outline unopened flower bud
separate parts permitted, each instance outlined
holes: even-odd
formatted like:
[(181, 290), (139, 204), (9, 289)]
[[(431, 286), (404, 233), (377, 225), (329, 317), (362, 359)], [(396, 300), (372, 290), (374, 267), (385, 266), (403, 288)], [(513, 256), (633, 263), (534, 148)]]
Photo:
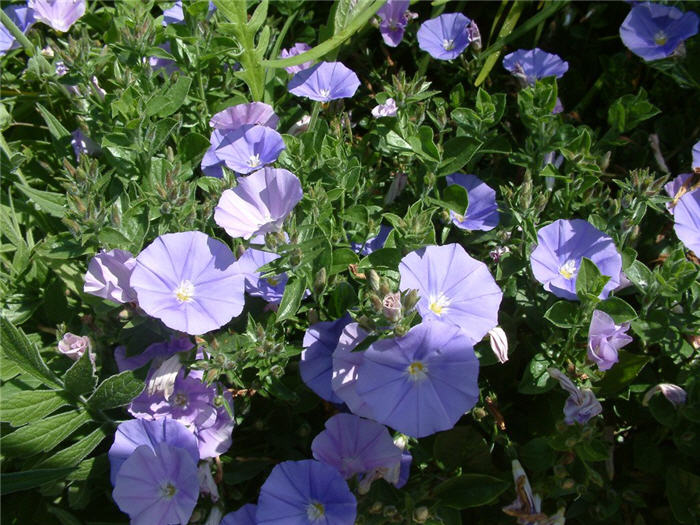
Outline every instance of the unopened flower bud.
[(505, 363), (508, 359), (508, 341), (505, 333), (503, 329), (498, 326), (488, 331), (491, 348), (500, 363)]
[(382, 302), (382, 312), (385, 317), (392, 322), (396, 322), (401, 319), (402, 315), (401, 297), (399, 292), (390, 293), (385, 296)]
[(313, 286), (315, 294), (321, 294), (325, 288), (327, 280), (327, 273), (325, 267), (322, 267), (318, 272), (315, 277)]
[(382, 281), (381, 281), (379, 289), (379, 293), (382, 297), (387, 295), (387, 294), (391, 293), (391, 289), (386, 282)]
[(410, 312), (416, 305), (420, 298), (417, 290), (414, 289), (403, 295), (402, 300), (403, 308), (404, 312)]
[(380, 313), (383, 309), (382, 301), (381, 300), (376, 294), (372, 293), (369, 297), (372, 304), (374, 310)]
[(369, 507), (368, 512), (371, 514), (378, 514), (382, 511), (383, 505), (380, 501), (376, 501)]
[(45, 46), (41, 51), (41, 55), (47, 58), (52, 58), (54, 57), (54, 53), (53, 49), (49, 46)]
[(94, 363), (94, 355), (91, 351), (91, 343), (89, 337), (85, 336), (80, 336), (67, 332), (58, 344), (58, 351), (75, 361), (79, 360), (86, 351), (90, 352), (91, 361)]
[(647, 391), (642, 401), (643, 406), (647, 406), (650, 400), (656, 392), (661, 392), (667, 400), (677, 407), (682, 404), (685, 404), (687, 397), (686, 391), (678, 385), (667, 383), (660, 383)]
[(428, 508), (424, 506), (421, 506), (414, 509), (413, 520), (417, 523), (425, 523), (429, 519), (430, 515)]
[(566, 478), (561, 484), (561, 488), (565, 490), (570, 490), (574, 488), (576, 483), (574, 479), (570, 478)]
[(387, 517), (391, 517), (397, 514), (398, 513), (398, 509), (394, 506), (393, 505), (389, 505), (384, 507), (383, 512), (383, 516)]
[(380, 280), (379, 276), (375, 270), (371, 269), (370, 269), (367, 274), (368, 276), (368, 280), (371, 288), (375, 291), (379, 291), (380, 285)]

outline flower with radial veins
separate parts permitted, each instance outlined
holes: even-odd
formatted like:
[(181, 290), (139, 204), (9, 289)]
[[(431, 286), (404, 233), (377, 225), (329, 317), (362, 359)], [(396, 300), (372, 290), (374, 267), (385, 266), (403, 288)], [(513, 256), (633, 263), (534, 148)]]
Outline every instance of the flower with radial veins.
[(385, 225), (381, 225), (378, 234), (375, 236), (367, 239), (363, 244), (355, 243), (351, 243), (351, 249), (355, 252), (365, 256), (384, 247), (389, 235), (392, 230), (392, 227)]
[(418, 438), (452, 428), (464, 413), (472, 408), (479, 398), (478, 379), (479, 363), (472, 346), (473, 341), (460, 327), (437, 320), (423, 322), (412, 328), (402, 337), (378, 340), (368, 347), (358, 368), (356, 392), (372, 409), (374, 419), (412, 437)]
[[(299, 55), (307, 51), (311, 50), (311, 46), (305, 43), (296, 43), (291, 48), (282, 50), (279, 58), (284, 59)], [(288, 73), (293, 75), (309, 68), (313, 65), (313, 60), (310, 60), (301, 64), (284, 68)]]
[(340, 62), (322, 62), (312, 67), (296, 73), (287, 86), (288, 91), (295, 95), (305, 97), (315, 101), (323, 102), (343, 98), (349, 98), (353, 96), (361, 83), (355, 73)]
[(139, 445), (121, 465), (117, 474), (112, 495), (119, 508), (131, 517), (131, 525), (160, 525), (185, 524), (189, 522), (199, 495), (199, 481), (197, 475), (197, 464), (187, 450), (164, 442), (153, 445), (147, 444)]
[(595, 310), (593, 313), (588, 335), (588, 358), (598, 366), (599, 370), (604, 371), (610, 369), (618, 360), (618, 350), (630, 343), (634, 339), (626, 334), (630, 327), (630, 323), (623, 323), (619, 325), (606, 313), (600, 310)]
[(685, 173), (679, 175), (669, 182), (664, 185), (664, 189), (669, 196), (674, 200), (666, 203), (666, 207), (671, 214), (674, 214), (674, 209), (678, 201), (688, 190), (693, 176), (691, 173)]
[(352, 414), (337, 414), (326, 420), (325, 429), (314, 438), (311, 447), (314, 458), (337, 469), (346, 480), (357, 474), (362, 474), (382, 467), (389, 469), (400, 466), (402, 451), (395, 444), (386, 427), (376, 422), (365, 419)]
[(569, 425), (573, 425), (575, 423), (584, 424), (602, 412), (602, 406), (590, 389), (579, 389), (564, 373), (557, 369), (549, 367), (548, 372), (551, 377), (559, 381), (561, 387), (569, 394), (563, 410), (565, 415), (564, 422)]
[(204, 175), (220, 178), (224, 177), (223, 167), (226, 165), (224, 161), (217, 156), (216, 151), (224, 138), (225, 132), (216, 129), (212, 131), (210, 139), (211, 146), (205, 153), (201, 161), (201, 169)]
[(216, 156), (225, 163), (227, 167), (240, 174), (247, 174), (257, 170), (267, 164), (274, 162), (285, 148), (284, 141), (278, 132), (266, 126), (254, 125), (252, 126), (244, 126), (236, 130), (226, 133), (215, 151)]
[(258, 125), (267, 127), (276, 130), (279, 119), (270, 105), (260, 102), (237, 104), (215, 114), (210, 121), (210, 126), (215, 129), (224, 132), (233, 131), (247, 125)]
[(85, 0), (29, 0), (27, 6), (33, 10), (36, 21), (41, 22), (60, 32), (67, 32), (75, 22), (84, 15), (86, 8), (86, 4)]
[(88, 265), (88, 270), (84, 278), (84, 292), (119, 303), (136, 302), (137, 296), (135, 291), (130, 284), (131, 273), (136, 265), (136, 260), (130, 252), (117, 249), (106, 252), (101, 252), (92, 258)]
[(162, 320), (167, 327), (194, 335), (199, 335), (219, 328), (241, 313), (244, 305), (244, 277), (238, 272), (232, 251), (223, 243), (197, 231), (162, 234), (138, 255), (129, 284), (137, 293), (139, 305), (147, 314)]
[(380, 20), (379, 29), (385, 44), (391, 47), (397, 47), (402, 40), (409, 16), (407, 12), (410, 4), (410, 0), (388, 0), (376, 13)]
[(257, 525), (256, 517), (257, 505), (253, 504), (246, 504), (235, 511), (225, 515), (219, 525)]
[(342, 476), (335, 468), (315, 460), (304, 460), (300, 461), (285, 461), (275, 466), (260, 490), (256, 515), (256, 525), (317, 525), (321, 524), (346, 525), (354, 525), (357, 512), (356, 498), (351, 492)]
[(349, 323), (342, 331), (332, 355), (332, 375), (331, 384), (334, 394), (343, 401), (354, 414), (373, 419), (373, 413), (371, 407), (356, 392), (358, 368), (363, 359), (364, 351), (351, 351), (369, 335), (362, 329), (358, 323)]
[(265, 168), (239, 180), (239, 184), (234, 188), (224, 191), (215, 209), (214, 221), (232, 237), (248, 239), (257, 235), (281, 231), (285, 219), (303, 196), (301, 183), (295, 175), (284, 169)]
[(342, 403), (341, 399), (333, 392), (331, 385), (333, 361), (332, 357), (343, 329), (352, 321), (352, 317), (347, 313), (339, 320), (315, 323), (308, 328), (303, 339), (304, 350), (301, 355), (301, 359), (299, 363), (299, 370), (302, 378), (306, 385), (318, 395), (329, 402)]
[(173, 336), (166, 342), (154, 343), (145, 348), (145, 350), (139, 354), (128, 357), (125, 346), (119, 346), (114, 349), (114, 358), (120, 373), (126, 370), (135, 370), (142, 367), (153, 360), (159, 364), (170, 357), (177, 353), (191, 350), (194, 346), (189, 337), (179, 336)]
[(688, 249), (700, 255), (700, 188), (685, 194), (679, 199), (674, 212), (674, 229), (678, 237)]
[(582, 259), (586, 257), (594, 263), (602, 274), (611, 277), (600, 295), (601, 300), (607, 298), (610, 292), (620, 284), (620, 275), (622, 268), (622, 259), (612, 239), (586, 221), (580, 219), (566, 220), (560, 219), (538, 230), (537, 235), (538, 243), (530, 258), (533, 274), (538, 281), (543, 284), (545, 289), (558, 297), (571, 300), (578, 300), (576, 293), (576, 282)]
[(238, 260), (239, 271), (245, 275), (245, 288), (247, 293), (253, 296), (261, 298), (270, 303), (278, 304), (281, 301), (288, 278), (286, 273), (272, 277), (263, 278), (257, 269), (281, 257), (277, 254), (251, 248), (248, 248), (241, 256)]
[(548, 53), (538, 48), (528, 50), (520, 49), (505, 56), (503, 60), (503, 67), (509, 71), (525, 85), (534, 85), (537, 80), (552, 76), (560, 78), (567, 72), (569, 67), (568, 62), (562, 60), (558, 55)]
[(647, 2), (634, 5), (620, 27), (620, 36), (625, 46), (632, 52), (646, 61), (651, 61), (666, 58), (672, 55), (685, 40), (698, 33), (699, 18), (697, 14), (691, 11), (683, 12), (675, 7)]
[[(21, 32), (26, 34), (35, 21), (33, 11), (25, 5), (20, 5), (16, 4), (7, 6), (3, 10), (4, 12)], [(18, 48), (19, 44), (14, 37), (4, 25), (0, 24), (0, 56), (2, 56), (12, 49)]]
[(460, 55), (470, 44), (470, 36), (468, 28), (471, 20), (460, 13), (448, 13), (426, 21), (420, 27), (417, 34), (420, 49), (427, 52), (434, 58), (441, 60), (451, 60)]
[(450, 210), (450, 216), (454, 225), (461, 229), (489, 231), (496, 227), (499, 222), (499, 216), (498, 207), (496, 203), (496, 192), (475, 175), (470, 175), (458, 173), (454, 173), (446, 177), (448, 185), (458, 185), (462, 187), (467, 191), (468, 197), (468, 207), (464, 214), (459, 215)]
[(416, 306), (424, 321), (439, 320), (459, 326), (473, 343), (480, 341), (491, 329), (498, 325), (498, 310), (503, 294), (485, 264), (474, 259), (457, 243), (441, 246), (429, 246), (410, 253), (401, 260), (399, 271), (401, 276), (400, 287), (401, 291), (417, 290), (420, 298)]

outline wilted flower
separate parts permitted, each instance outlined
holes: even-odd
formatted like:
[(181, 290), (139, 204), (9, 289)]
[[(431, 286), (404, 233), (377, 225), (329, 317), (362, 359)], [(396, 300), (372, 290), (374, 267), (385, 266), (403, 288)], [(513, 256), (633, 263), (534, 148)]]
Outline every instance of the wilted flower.
[(686, 391), (678, 385), (667, 383), (661, 383), (656, 385), (647, 391), (644, 396), (642, 402), (643, 406), (647, 406), (654, 394), (661, 392), (668, 401), (672, 403), (676, 407), (686, 403), (687, 395)]
[(426, 21), (420, 27), (417, 34), (420, 49), (427, 52), (434, 58), (442, 60), (450, 60), (456, 58), (466, 49), (470, 42), (470, 36), (468, 28), (471, 20), (460, 13), (448, 13)]
[(400, 293), (396, 292), (394, 293), (390, 293), (384, 296), (382, 300), (382, 312), (385, 317), (392, 322), (396, 322), (402, 318), (402, 310), (401, 297)]
[(580, 389), (561, 371), (554, 368), (549, 368), (548, 372), (551, 377), (559, 381), (561, 387), (569, 393), (563, 410), (565, 415), (564, 422), (569, 425), (576, 423), (584, 424), (602, 412), (602, 406), (596, 398), (593, 392), (589, 389)]
[(683, 41), (698, 33), (699, 19), (697, 14), (691, 11), (683, 12), (675, 7), (647, 2), (634, 5), (620, 27), (620, 36), (625, 46), (632, 52), (646, 61), (653, 61), (671, 56)]
[(312, 67), (296, 73), (287, 86), (288, 91), (295, 95), (305, 97), (315, 101), (323, 102), (343, 98), (348, 98), (353, 96), (361, 83), (354, 72), (339, 62), (322, 62)]
[(225, 515), (219, 525), (257, 525), (256, 517), (257, 505), (253, 504), (246, 504), (235, 511)]
[(266, 301), (272, 303), (279, 303), (282, 299), (288, 278), (286, 273), (273, 277), (263, 278), (257, 269), (281, 257), (277, 254), (251, 248), (248, 248), (241, 256), (238, 260), (238, 265), (239, 271), (245, 275), (245, 288), (247, 293), (253, 296), (260, 297)]
[(535, 48), (530, 50), (520, 49), (505, 56), (503, 60), (503, 67), (509, 71), (525, 85), (534, 85), (537, 80), (552, 76), (560, 79), (568, 70), (568, 62), (562, 60), (558, 55), (548, 53), (538, 48)]
[(475, 21), (471, 20), (467, 27), (468, 34), (469, 36), (470, 44), (475, 51), (480, 51), (482, 47), (482, 41), (480, 31)]
[(408, 16), (407, 11), (410, 4), (410, 0), (389, 0), (375, 13), (380, 17), (381, 21), (379, 25), (380, 32), (386, 45), (392, 47), (396, 47), (402, 41), (404, 33), (408, 20)]
[(64, 32), (68, 31), (77, 20), (84, 15), (86, 8), (86, 4), (85, 0), (28, 0), (28, 7), (33, 10), (36, 21), (41, 22), (51, 27), (57, 31)]
[(136, 264), (136, 260), (130, 252), (117, 249), (101, 252), (91, 259), (88, 266), (88, 270), (85, 276), (84, 292), (119, 303), (123, 303), (136, 301), (137, 296), (135, 291), (130, 285), (131, 274)]
[(380, 104), (375, 107), (371, 110), (371, 114), (376, 118), (387, 117), (391, 117), (396, 116), (397, 112), (397, 107), (395, 102), (393, 98), (388, 98), (384, 104)]
[[(14, 4), (8, 6), (3, 9), (4, 12), (22, 33), (26, 33), (35, 22), (33, 10), (25, 5)], [(0, 56), (2, 56), (12, 49), (19, 47), (19, 44), (14, 37), (4, 25), (0, 24)]]
[(91, 350), (91, 343), (89, 337), (85, 336), (80, 336), (67, 332), (58, 343), (58, 351), (75, 361), (79, 360), (86, 351), (88, 351), (92, 362), (94, 363), (95, 357)]
[(480, 341), (487, 332), (498, 324), (498, 310), (503, 294), (484, 263), (473, 259), (458, 243), (441, 246), (429, 246), (410, 253), (401, 260), (399, 271), (401, 276), (400, 289), (404, 291), (416, 289), (420, 297), (416, 307), (424, 321), (436, 319), (457, 325), (471, 340), (472, 344)]
[(352, 351), (369, 335), (356, 323), (349, 323), (343, 330), (338, 339), (336, 347), (332, 354), (332, 377), (331, 384), (334, 392), (348, 407), (354, 414), (373, 419), (373, 413), (371, 407), (358, 395), (356, 390), (358, 373), (358, 368), (363, 359), (364, 351)]
[(450, 216), (453, 222), (459, 229), (490, 231), (498, 225), (500, 218), (496, 201), (496, 192), (475, 175), (468, 175), (460, 173), (449, 174), (446, 178), (448, 185), (458, 185), (462, 187), (467, 191), (468, 197), (468, 206), (465, 212), (461, 216), (450, 210)]
[(381, 225), (378, 234), (374, 237), (368, 238), (364, 244), (355, 243), (351, 243), (352, 250), (361, 255), (365, 256), (384, 247), (384, 245), (392, 229), (390, 226), (385, 225)]
[(560, 509), (556, 514), (550, 517), (541, 512), (541, 497), (537, 494), (533, 494), (527, 475), (518, 460), (512, 460), (512, 469), (516, 495), (516, 500), (510, 505), (502, 509), (504, 513), (510, 516), (516, 517), (518, 525), (564, 525), (565, 521), (564, 514), (564, 509)]
[(303, 460), (301, 461), (285, 461), (275, 466), (260, 490), (256, 519), (257, 525), (274, 525), (327, 523), (337, 525), (354, 525), (356, 516), (356, 500), (342, 476), (335, 468), (315, 460)]
[(170, 328), (194, 335), (202, 334), (219, 328), (241, 313), (244, 303), (244, 277), (238, 272), (231, 250), (223, 243), (197, 231), (162, 234), (139, 254), (131, 276), (130, 285), (137, 293), (139, 305), (147, 314), (160, 319)]
[(600, 294), (601, 299), (607, 298), (610, 292), (619, 285), (619, 278), (622, 268), (622, 259), (612, 239), (586, 221), (580, 219), (566, 220), (560, 219), (540, 229), (537, 234), (538, 243), (531, 255), (531, 265), (535, 278), (544, 285), (545, 289), (558, 297), (571, 300), (578, 300), (576, 293), (576, 282), (582, 259), (589, 258), (597, 267), (602, 274), (611, 277)]
[(473, 350), (471, 338), (457, 326), (435, 320), (422, 323), (410, 329), (405, 336), (391, 339), (381, 339), (371, 344), (365, 352), (357, 370), (356, 392), (371, 408), (374, 419), (412, 437), (421, 437), (452, 428), (462, 415), (473, 407), (479, 397), (478, 380), (479, 363)]
[(505, 363), (508, 359), (508, 341), (504, 330), (498, 326), (488, 331), (490, 344), (492, 350), (501, 364)]
[(267, 164), (274, 162), (285, 148), (284, 141), (278, 132), (266, 126), (253, 125), (243, 127), (225, 134), (215, 152), (216, 156), (225, 163), (227, 167), (240, 174), (247, 174), (257, 170)]
[(304, 350), (301, 355), (301, 359), (299, 363), (299, 369), (302, 379), (308, 387), (325, 400), (335, 403), (342, 403), (342, 400), (333, 391), (331, 384), (333, 362), (332, 357), (343, 329), (352, 321), (352, 317), (347, 313), (338, 320), (315, 323), (308, 328), (303, 339)]
[(217, 113), (212, 117), (209, 124), (215, 129), (224, 132), (233, 131), (247, 125), (258, 125), (276, 129), (279, 119), (270, 105), (260, 102), (253, 102), (236, 105), (229, 107), (224, 110)]
[(588, 336), (588, 350), (587, 355), (590, 360), (598, 365), (599, 370), (604, 371), (612, 367), (618, 360), (618, 350), (630, 343), (633, 339), (625, 333), (630, 327), (630, 323), (615, 324), (614, 320), (606, 313), (600, 310), (594, 310)]
[(152, 360), (157, 364), (177, 353), (191, 350), (194, 346), (189, 337), (179, 336), (172, 336), (169, 341), (165, 342), (150, 344), (145, 350), (139, 354), (127, 357), (125, 346), (119, 346), (114, 349), (114, 358), (120, 373), (126, 370), (135, 370), (142, 367)]
[(506, 246), (499, 246), (489, 252), (489, 255), (494, 262), (499, 262), (502, 256), (510, 252), (510, 249)]
[(239, 180), (238, 186), (223, 192), (214, 213), (215, 222), (225, 230), (231, 237), (248, 239), (256, 235), (281, 231), (284, 220), (303, 196), (301, 183), (295, 175), (284, 169), (265, 168)]
[[(281, 59), (289, 58), (303, 53), (310, 50), (311, 48), (307, 43), (295, 43), (290, 49), (282, 49), (280, 56)], [(293, 75), (303, 70), (310, 68), (313, 64), (313, 60), (311, 60), (301, 64), (284, 68), (288, 73)]]
[(75, 129), (71, 134), (71, 143), (77, 162), (80, 162), (80, 157), (84, 154), (90, 156), (100, 151), (99, 146), (82, 132), (80, 129)]
[(674, 212), (674, 229), (678, 237), (688, 249), (700, 255), (700, 188), (689, 192), (688, 192), (679, 199)]

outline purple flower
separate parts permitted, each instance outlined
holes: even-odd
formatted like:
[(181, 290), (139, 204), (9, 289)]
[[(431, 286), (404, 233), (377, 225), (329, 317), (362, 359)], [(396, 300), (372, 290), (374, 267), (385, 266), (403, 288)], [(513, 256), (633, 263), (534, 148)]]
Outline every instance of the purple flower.
[(632, 52), (646, 61), (651, 61), (665, 58), (672, 55), (683, 41), (695, 35), (698, 31), (699, 19), (696, 13), (689, 11), (685, 13), (675, 7), (646, 2), (646, 3), (634, 5), (620, 27), (620, 36), (625, 46)]
[[(149, 56), (148, 62), (153, 72), (158, 72), (161, 68), (168, 76), (179, 70), (179, 68), (174, 60), (155, 56)], [(157, 46), (169, 54), (171, 53), (171, 47), (169, 41)]]
[(117, 475), (112, 496), (121, 510), (130, 516), (132, 525), (164, 525), (188, 523), (197, 501), (199, 493), (199, 486), (196, 463), (185, 449), (162, 442), (152, 446), (142, 445), (135, 449), (121, 466)]
[(227, 167), (240, 174), (247, 174), (257, 170), (263, 166), (275, 161), (285, 148), (284, 141), (278, 132), (266, 126), (254, 125), (250, 126), (244, 126), (236, 130), (226, 133), (215, 151), (216, 157), (225, 162)]
[(642, 402), (643, 406), (647, 406), (654, 394), (661, 392), (668, 401), (676, 408), (680, 405), (685, 404), (687, 399), (687, 394), (685, 390), (678, 385), (667, 383), (661, 383), (656, 385), (647, 391), (644, 396)]
[(237, 270), (231, 250), (223, 243), (197, 231), (161, 235), (137, 256), (130, 282), (131, 287), (137, 292), (139, 305), (147, 314), (160, 319), (170, 328), (194, 335), (199, 335), (219, 328), (241, 313), (244, 305), (244, 278)]
[(410, 253), (403, 258), (399, 266), (399, 271), (401, 276), (400, 287), (402, 291), (416, 289), (420, 297), (417, 308), (422, 318), (426, 321), (436, 319), (459, 326), (473, 344), (479, 341), (493, 328), (498, 325), (498, 310), (502, 297), (502, 293), (485, 264), (474, 259), (457, 243), (443, 246), (429, 246)]
[(177, 0), (171, 7), (163, 11), (163, 17), (162, 26), (166, 26), (170, 24), (184, 24), (185, 20), (184, 15), (182, 0)]
[(337, 469), (345, 479), (383, 467), (388, 469), (400, 466), (402, 452), (394, 443), (392, 438), (384, 425), (350, 414), (337, 414), (328, 419), (325, 424), (325, 430), (318, 434), (313, 441), (311, 447), (314, 458)]
[(58, 351), (75, 361), (79, 360), (87, 350), (94, 365), (95, 356), (92, 352), (91, 343), (89, 337), (76, 335), (69, 332), (66, 332), (58, 344)]
[(265, 126), (272, 129), (276, 129), (279, 119), (270, 105), (260, 102), (252, 102), (229, 107), (222, 111), (215, 114), (210, 121), (210, 126), (217, 130), (224, 132), (234, 131), (244, 126), (251, 125)]
[(549, 516), (541, 513), (541, 505), (542, 499), (540, 495), (533, 493), (528, 477), (518, 460), (512, 460), (512, 470), (516, 495), (516, 500), (508, 506), (501, 508), (503, 512), (510, 516), (516, 517), (518, 525), (565, 525), (564, 509), (560, 509), (556, 514)]
[(379, 340), (370, 345), (358, 367), (356, 392), (372, 409), (374, 419), (412, 437), (421, 437), (452, 428), (462, 415), (474, 406), (479, 397), (478, 380), (479, 364), (472, 347), (472, 339), (456, 325), (435, 320), (422, 323), (411, 328), (404, 337)]
[(286, 273), (274, 277), (262, 278), (258, 269), (268, 263), (279, 258), (278, 254), (263, 251), (251, 248), (248, 248), (241, 256), (238, 260), (239, 271), (245, 275), (245, 286), (246, 292), (253, 296), (262, 298), (266, 301), (272, 303), (280, 303), (288, 278)]
[(216, 150), (223, 139), (223, 133), (218, 130), (213, 130), (210, 141), (212, 145), (205, 153), (200, 164), (203, 175), (219, 178), (224, 178), (223, 168), (226, 163), (218, 157), (216, 153)]
[(678, 237), (688, 249), (700, 255), (700, 189), (696, 189), (683, 195), (676, 204), (674, 215), (674, 229)]
[(508, 361), (508, 342), (506, 334), (502, 328), (498, 326), (489, 331), (489, 340), (491, 348), (498, 361), (502, 364)]
[(130, 252), (117, 249), (106, 252), (102, 251), (90, 260), (85, 278), (84, 292), (119, 303), (135, 302), (137, 297), (135, 290), (130, 285), (130, 280), (136, 261)]
[[(26, 34), (35, 21), (33, 11), (25, 5), (14, 4), (8, 6), (3, 9), (4, 12), (17, 27), (21, 32)], [(4, 25), (0, 24), (0, 56), (2, 56), (12, 49), (18, 48), (19, 44), (14, 37)]]
[(305, 97), (315, 101), (326, 102), (337, 99), (352, 97), (361, 83), (354, 72), (339, 62), (322, 62), (312, 67), (296, 73), (287, 86), (288, 91), (295, 95)]
[(100, 150), (99, 146), (87, 136), (78, 128), (71, 133), (71, 143), (77, 162), (79, 162), (81, 155), (85, 155), (92, 156)]
[(376, 118), (387, 117), (391, 117), (396, 116), (397, 112), (397, 107), (395, 102), (393, 98), (388, 98), (384, 104), (377, 105), (376, 107), (371, 110), (371, 114)]
[(165, 443), (171, 446), (183, 449), (192, 459), (195, 464), (200, 460), (195, 437), (183, 424), (171, 419), (163, 419), (150, 421), (143, 419), (134, 419), (121, 422), (116, 431), (113, 444), (109, 450), (108, 455), (111, 467), (110, 474), (110, 481), (114, 485), (120, 469), (123, 463), (138, 447), (145, 445), (154, 450), (159, 443)]
[(332, 375), (331, 384), (334, 394), (343, 401), (354, 414), (364, 417), (373, 418), (373, 413), (371, 407), (357, 393), (358, 366), (363, 362), (364, 351), (351, 351), (369, 335), (362, 329), (358, 323), (349, 323), (342, 331), (332, 355)]
[(385, 44), (391, 47), (397, 47), (402, 40), (408, 20), (406, 13), (410, 4), (410, 0), (389, 0), (376, 13), (381, 19), (379, 29)]
[[(232, 442), (232, 434), (235, 423), (224, 405), (218, 406), (215, 398), (214, 403), (216, 410), (216, 415), (215, 419), (199, 426), (194, 429), (198, 444), (199, 452), (201, 458), (211, 458), (222, 455), (228, 451)], [(227, 403), (229, 407), (233, 408), (233, 400), (231, 395), (228, 391), (224, 390), (223, 395), (223, 402)]]
[(585, 256), (594, 262), (602, 274), (611, 277), (600, 295), (601, 300), (607, 298), (610, 292), (619, 285), (619, 278), (622, 267), (622, 259), (612, 239), (586, 221), (580, 219), (566, 220), (560, 219), (540, 229), (537, 234), (538, 243), (531, 255), (531, 265), (534, 276), (542, 284), (546, 290), (558, 297), (570, 300), (578, 300), (576, 293), (576, 281), (581, 262)]
[(599, 370), (603, 371), (611, 368), (618, 360), (618, 350), (630, 343), (634, 339), (626, 334), (630, 327), (630, 323), (624, 323), (620, 325), (615, 324), (614, 320), (606, 313), (600, 310), (595, 310), (593, 313), (588, 336), (588, 350), (587, 355), (590, 360), (598, 365)]
[(354, 525), (356, 516), (356, 500), (342, 476), (335, 468), (314, 460), (286, 461), (275, 466), (260, 490), (256, 519), (258, 525), (320, 524), (347, 525)]
[(342, 399), (335, 394), (331, 386), (333, 363), (333, 354), (343, 329), (352, 321), (352, 317), (346, 313), (343, 317), (337, 320), (328, 322), (320, 322), (312, 325), (307, 329), (303, 341), (304, 350), (301, 355), (299, 369), (302, 379), (308, 387), (325, 400), (335, 403), (342, 403)]
[(477, 52), (481, 50), (482, 46), (482, 41), (480, 31), (475, 21), (471, 20), (467, 27), (470, 43), (473, 48)]
[(475, 175), (468, 175), (459, 173), (455, 173), (446, 177), (448, 185), (458, 185), (464, 188), (468, 194), (468, 207), (463, 215), (458, 215), (451, 211), (449, 213), (453, 223), (460, 229), (490, 231), (498, 225), (499, 221), (499, 216), (498, 207), (496, 203), (496, 192)]
[(602, 412), (602, 407), (598, 400), (590, 389), (580, 389), (562, 372), (554, 368), (549, 368), (548, 372), (551, 377), (559, 381), (561, 387), (570, 394), (566, 402), (563, 410), (565, 415), (564, 422), (569, 425), (573, 425), (575, 423), (584, 424)]
[(692, 166), (691, 166), (694, 170), (699, 169), (700, 169), (700, 141), (693, 146), (692, 151)]
[(548, 53), (538, 48), (535, 48), (530, 50), (520, 49), (505, 56), (503, 60), (503, 65), (505, 69), (509, 71), (525, 85), (534, 85), (537, 80), (552, 76), (560, 79), (568, 70), (568, 62), (562, 60), (558, 55)]
[(241, 237), (248, 239), (256, 235), (281, 231), (285, 219), (303, 196), (301, 183), (295, 175), (285, 169), (273, 169), (267, 167), (239, 180), (239, 184), (234, 188), (224, 191), (215, 209), (214, 220), (220, 226), (233, 238)]
[(450, 60), (456, 58), (466, 49), (470, 42), (470, 36), (468, 28), (471, 20), (460, 13), (448, 13), (426, 21), (420, 27), (417, 34), (420, 49), (427, 52), (434, 58), (441, 60)]
[(114, 356), (119, 372), (127, 370), (135, 370), (142, 367), (152, 360), (155, 362), (161, 362), (177, 353), (191, 350), (194, 346), (189, 337), (179, 336), (172, 336), (169, 341), (165, 342), (151, 344), (141, 353), (131, 357), (127, 357), (125, 346), (117, 346), (114, 351)]
[[(280, 56), (281, 59), (289, 58), (303, 53), (312, 49), (307, 43), (295, 43), (290, 49), (282, 49)], [(313, 65), (313, 60), (311, 60), (298, 65), (286, 67), (284, 68), (288, 73), (293, 75), (309, 68)]]
[(66, 32), (78, 19), (82, 17), (86, 9), (86, 4), (85, 0), (29, 0), (27, 6), (33, 10), (36, 21), (41, 22), (60, 32)]
[(253, 504), (246, 504), (236, 511), (226, 514), (219, 525), (257, 525), (256, 517), (257, 505)]
[(384, 245), (392, 229), (392, 227), (385, 225), (381, 225), (378, 234), (374, 237), (368, 238), (363, 244), (355, 243), (351, 243), (351, 247), (353, 251), (361, 255), (365, 256), (384, 247)]

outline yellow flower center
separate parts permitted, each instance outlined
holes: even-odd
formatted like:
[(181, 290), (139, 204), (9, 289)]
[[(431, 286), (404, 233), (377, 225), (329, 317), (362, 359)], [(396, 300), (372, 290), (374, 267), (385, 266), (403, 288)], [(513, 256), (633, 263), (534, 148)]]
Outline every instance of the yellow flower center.
[(559, 272), (563, 277), (569, 280), (575, 276), (577, 268), (576, 267), (576, 261), (570, 260), (560, 267)]
[(191, 302), (193, 300), (195, 289), (194, 285), (188, 280), (183, 280), (180, 284), (174, 291), (175, 296), (179, 303), (187, 302)]
[(261, 163), (259, 154), (252, 154), (254, 155), (250, 155), (250, 156), (247, 163), (249, 167), (256, 167), (260, 165)]
[(661, 46), (665, 44), (668, 40), (668, 36), (666, 35), (664, 31), (660, 30), (654, 36), (654, 41), (657, 45)]
[(422, 362), (418, 361), (414, 361), (409, 364), (407, 369), (410, 379), (414, 381), (421, 381), (427, 377), (427, 366)]
[(452, 39), (444, 39), (442, 44), (443, 48), (447, 51), (454, 49), (454, 40)]
[(177, 488), (175, 487), (173, 483), (169, 482), (167, 483), (161, 487), (161, 496), (165, 499), (169, 500), (173, 498), (177, 492)]
[(313, 522), (314, 521), (319, 520), (325, 516), (325, 508), (323, 504), (319, 502), (312, 502), (306, 507), (307, 515), (308, 519)]
[(449, 302), (448, 298), (441, 294), (437, 297), (431, 297), (429, 303), (429, 309), (439, 316), (446, 313)]
[(329, 98), (330, 96), (330, 90), (328, 89), (320, 89), (319, 94), (320, 92), (321, 97), (325, 98)]

